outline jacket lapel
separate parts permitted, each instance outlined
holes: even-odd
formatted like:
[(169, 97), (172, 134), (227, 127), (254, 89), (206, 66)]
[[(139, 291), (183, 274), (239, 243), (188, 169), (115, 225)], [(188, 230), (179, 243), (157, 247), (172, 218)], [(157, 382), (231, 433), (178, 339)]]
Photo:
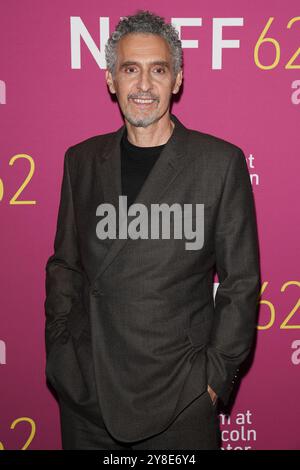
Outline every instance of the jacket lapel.
[[(174, 114), (169, 115), (175, 125), (173, 132), (147, 177), (134, 202), (135, 203), (142, 203), (148, 208), (153, 203), (159, 203), (164, 193), (174, 181), (177, 176), (184, 167), (185, 161), (182, 157), (186, 154), (185, 149), (187, 142), (188, 134), (188, 130), (179, 120)], [(119, 195), (122, 195), (121, 176), (121, 156), (120, 143), (122, 136), (125, 131), (125, 124), (112, 134), (111, 138), (106, 147), (102, 155), (98, 160), (100, 180), (105, 202), (110, 202), (117, 210), (119, 206)], [(98, 271), (95, 280), (102, 275), (105, 270), (111, 263), (120, 250), (129, 241), (129, 237), (125, 239), (118, 239), (119, 228), (118, 217), (118, 209), (117, 211), (117, 238), (112, 240), (107, 253), (104, 258)]]

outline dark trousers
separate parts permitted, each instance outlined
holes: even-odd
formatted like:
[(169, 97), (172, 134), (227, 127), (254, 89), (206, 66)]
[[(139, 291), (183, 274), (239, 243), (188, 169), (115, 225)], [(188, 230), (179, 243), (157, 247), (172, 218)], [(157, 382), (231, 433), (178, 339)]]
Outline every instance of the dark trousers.
[(71, 450), (75, 449), (90, 450), (162, 450), (220, 450), (220, 437), (219, 420), (217, 412), (217, 405), (213, 405), (212, 401), (207, 390), (187, 406), (171, 423), (166, 429), (159, 433), (143, 440), (128, 443), (117, 440), (109, 433), (103, 421), (91, 420), (76, 412), (61, 400), (59, 401), (62, 442), (63, 450)]

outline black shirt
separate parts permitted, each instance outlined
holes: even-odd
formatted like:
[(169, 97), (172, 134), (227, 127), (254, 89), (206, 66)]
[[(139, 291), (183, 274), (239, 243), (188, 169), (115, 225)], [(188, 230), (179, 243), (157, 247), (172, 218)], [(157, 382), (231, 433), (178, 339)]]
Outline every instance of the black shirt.
[(127, 134), (127, 130), (126, 127), (121, 140), (121, 168), (122, 190), (122, 195), (127, 195), (127, 208), (134, 202), (136, 197), (145, 181), (149, 173), (159, 156), (162, 150), (166, 144), (150, 147), (142, 147), (134, 145), (128, 141)]

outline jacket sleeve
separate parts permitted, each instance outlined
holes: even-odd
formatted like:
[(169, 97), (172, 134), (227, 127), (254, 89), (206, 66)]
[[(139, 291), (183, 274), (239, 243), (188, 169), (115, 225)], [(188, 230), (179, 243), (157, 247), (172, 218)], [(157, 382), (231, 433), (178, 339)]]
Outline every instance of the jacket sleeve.
[(70, 177), (70, 148), (68, 148), (64, 157), (64, 165), (56, 230), (54, 245), (54, 253), (51, 255), (46, 264), (46, 296), (44, 305), (46, 317), (45, 333), (46, 349), (46, 353), (47, 357), (54, 342), (59, 341), (65, 342), (69, 336), (69, 332), (66, 325), (68, 315), (74, 304), (80, 301), (82, 284), (82, 271), (78, 247), (72, 192)]
[(233, 154), (227, 170), (216, 222), (215, 233), (215, 245), (216, 267), (219, 283), (215, 298), (214, 319), (210, 340), (207, 346), (207, 382), (225, 405), (228, 401), (240, 366), (250, 352), (256, 329), (257, 321), (257, 309), (260, 284), (259, 250), (253, 191), (244, 153), (240, 148)]

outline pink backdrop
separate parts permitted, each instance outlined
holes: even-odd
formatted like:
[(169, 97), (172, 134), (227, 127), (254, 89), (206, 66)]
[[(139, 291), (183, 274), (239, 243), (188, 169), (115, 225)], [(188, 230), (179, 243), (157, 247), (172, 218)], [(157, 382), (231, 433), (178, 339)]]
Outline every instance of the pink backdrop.
[[(0, 449), (61, 449), (58, 406), (45, 382), (44, 307), (45, 262), (52, 253), (65, 149), (70, 146), (93, 135), (114, 131), (123, 123), (117, 104), (112, 102), (105, 81), (104, 45), (107, 39), (106, 33), (114, 28), (121, 16), (132, 14), (139, 8), (149, 9), (169, 20), (184, 19), (181, 34), (184, 50), (184, 81), (182, 97), (171, 110), (188, 127), (219, 136), (240, 146), (245, 151), (254, 189), (259, 229), (263, 289), (256, 348), (251, 367), (241, 382), (230, 416), (219, 413), (224, 447), (260, 449), (300, 449), (299, 419), (300, 413), (300, 397), (299, 238), (299, 176), (300, 50), (299, 1), (242, 2), (238, 0), (192, 1), (131, 1), (129, 9), (125, 1), (35, 0), (11, 0), (2, 4), (0, 19), (0, 116), (1, 152), (0, 173), (1, 249), (0, 362), (1, 384), (0, 419)], [(71, 46), (70, 17), (85, 25), (100, 59), (98, 63), (85, 42), (81, 39), (81, 67), (72, 69), (71, 50), (78, 62), (75, 41)], [(215, 68), (220, 44), (217, 35), (217, 18), (228, 18), (237, 25), (223, 27), (223, 39), (232, 41), (233, 47), (221, 50), (221, 68)], [(264, 35), (274, 40), (259, 44), (259, 39), (270, 18), (274, 18)], [(30, 178), (22, 192), (14, 197), (26, 178)], [(16, 204), (13, 199), (36, 202)], [(253, 55), (257, 44), (258, 60)], [(20, 153), (27, 156), (14, 159)]]

